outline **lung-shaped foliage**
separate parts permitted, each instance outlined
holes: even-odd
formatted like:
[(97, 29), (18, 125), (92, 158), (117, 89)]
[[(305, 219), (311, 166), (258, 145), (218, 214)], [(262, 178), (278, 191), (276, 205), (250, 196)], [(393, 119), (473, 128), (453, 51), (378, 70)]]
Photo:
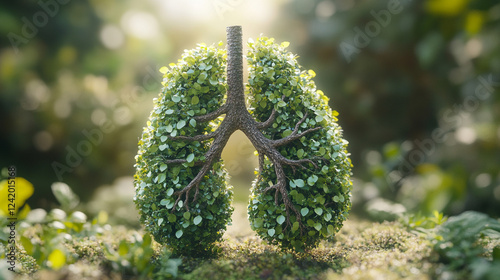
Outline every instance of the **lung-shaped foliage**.
[(320, 240), (332, 235), (340, 229), (350, 208), (350, 175), (351, 163), (346, 150), (347, 142), (342, 137), (342, 131), (337, 123), (336, 114), (328, 105), (328, 99), (321, 91), (317, 90), (313, 81), (314, 72), (300, 70), (294, 55), (285, 51), (286, 44), (276, 45), (272, 39), (262, 38), (249, 45), (250, 49), (247, 57), (250, 68), (247, 87), (250, 109), (245, 108), (242, 61), (241, 26), (228, 27), (227, 82), (225, 76), (226, 52), (203, 45), (184, 54), (178, 64), (171, 65), (171, 70), (165, 70), (164, 88), (155, 105), (141, 139), (136, 164), (136, 203), (146, 228), (160, 243), (167, 244), (180, 254), (191, 255), (210, 250), (214, 242), (220, 238), (232, 213), (230, 202), (232, 194), (220, 156), (231, 134), (238, 129), (244, 132), (259, 153), (259, 176), (253, 184), (248, 210), (251, 226), (262, 238), (272, 243), (299, 251), (316, 245)]
[(284, 43), (280, 45), (275, 44), (272, 39), (260, 38), (255, 42), (248, 43), (250, 48), (247, 58), (250, 67), (247, 87), (249, 94), (250, 112), (257, 121), (266, 121), (274, 108), (277, 114), (273, 125), (261, 132), (269, 139), (280, 139), (291, 135), (298, 123), (299, 132), (316, 127), (322, 128), (283, 146), (277, 148), (282, 155), (290, 159), (310, 159), (318, 165), (304, 169), (283, 166), (288, 183), (288, 194), (295, 208), (301, 215), (299, 223), (297, 215), (287, 214), (285, 205), (274, 191), (263, 191), (277, 181), (273, 165), (266, 156), (263, 160), (259, 178), (253, 183), (248, 211), (251, 226), (263, 239), (286, 248), (300, 250), (316, 245), (318, 241), (334, 234), (340, 229), (350, 208), (350, 190), (351, 186), (350, 175), (351, 163), (346, 150), (347, 142), (342, 137), (342, 131), (337, 122), (336, 113), (328, 105), (328, 99), (321, 90), (317, 90), (312, 79), (315, 75), (313, 71), (302, 71), (296, 61), (295, 56), (284, 49), (288, 44)]
[(214, 242), (220, 239), (230, 220), (233, 209), (231, 207), (232, 191), (228, 183), (226, 172), (221, 161), (217, 160), (203, 178), (195, 195), (193, 190), (190, 198), (196, 197), (195, 201), (189, 200), (189, 208), (184, 205), (188, 200), (180, 199), (178, 192), (191, 182), (201, 169), (200, 164), (210, 146), (210, 142), (192, 141), (183, 141), (181, 136), (200, 135), (211, 133), (217, 126), (217, 120), (209, 122), (197, 121), (196, 117), (215, 111), (223, 104), (226, 91), (225, 72), (226, 51), (210, 46), (200, 45), (195, 49), (186, 51), (177, 64), (171, 64), (169, 70), (165, 66), (160, 70), (164, 73), (163, 88), (158, 98), (154, 100), (155, 104), (141, 138), (136, 163), (135, 187), (136, 191), (135, 202), (140, 214), (141, 221), (158, 242), (169, 246), (179, 254), (195, 254), (209, 250)]

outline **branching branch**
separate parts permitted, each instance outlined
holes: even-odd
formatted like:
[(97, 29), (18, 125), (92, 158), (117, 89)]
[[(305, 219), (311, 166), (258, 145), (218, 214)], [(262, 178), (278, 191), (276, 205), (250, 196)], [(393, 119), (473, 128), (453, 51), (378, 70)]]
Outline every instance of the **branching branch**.
[[(177, 136), (169, 139), (176, 141), (203, 141), (213, 139), (210, 147), (205, 156), (205, 160), (194, 163), (202, 166), (198, 173), (186, 187), (173, 193), (177, 197), (172, 211), (174, 212), (179, 202), (183, 199), (183, 206), (189, 211), (190, 193), (194, 189), (195, 193), (191, 202), (195, 202), (199, 193), (200, 184), (207, 173), (211, 170), (214, 163), (219, 160), (223, 149), (232, 133), (237, 130), (241, 130), (249, 139), (259, 153), (259, 182), (263, 171), (265, 155), (272, 162), (277, 179), (275, 184), (264, 189), (264, 193), (275, 189), (274, 197), (276, 205), (280, 204), (280, 199), (285, 206), (286, 216), (286, 228), (291, 227), (291, 215), (294, 214), (303, 234), (304, 227), (299, 210), (294, 206), (288, 194), (288, 182), (284, 170), (284, 166), (290, 166), (295, 174), (296, 168), (306, 169), (308, 164), (318, 168), (317, 164), (311, 159), (292, 160), (284, 157), (276, 148), (288, 144), (310, 133), (320, 130), (321, 127), (310, 128), (299, 133), (300, 126), (304, 123), (307, 117), (307, 112), (295, 126), (294, 130), (289, 136), (276, 140), (270, 140), (260, 131), (267, 128), (275, 121), (277, 113), (274, 109), (268, 119), (263, 122), (256, 122), (246, 109), (244, 95), (242, 61), (241, 27), (237, 26), (227, 27), (228, 37), (228, 64), (227, 72), (228, 88), (226, 104), (214, 111), (205, 115), (195, 117), (196, 122), (207, 122), (215, 119), (221, 115), (226, 114), (225, 118), (215, 131), (204, 135), (186, 136)], [(173, 160), (166, 160), (166, 164), (178, 164), (187, 163), (186, 159), (177, 159)]]
[(227, 113), (228, 109), (228, 106), (225, 104), (221, 106), (221, 107), (214, 111), (206, 114), (205, 115), (195, 116), (194, 119), (198, 122), (206, 122), (214, 120), (220, 116)]
[(219, 131), (215, 131), (207, 134), (198, 135), (194, 136), (180, 136), (170, 137), (171, 140), (178, 141), (176, 140), (192, 142), (195, 141), (203, 141), (215, 138), (218, 132)]
[(185, 159), (175, 159), (171, 160), (165, 160), (164, 162), (167, 164), (178, 164), (187, 163), (187, 160)]
[(174, 195), (178, 196), (172, 209), (172, 212), (175, 211), (177, 205), (181, 198), (184, 193), (185, 195), (185, 199), (183, 204), (187, 211), (189, 211), (189, 193), (193, 187), (194, 188), (196, 189), (195, 194), (192, 201), (193, 203), (196, 201), (198, 193), (199, 193), (199, 186), (203, 178), (207, 172), (211, 169), (212, 163), (206, 164), (210, 161), (207, 160), (201, 169), (188, 185), (181, 190), (174, 193)]
[(275, 121), (277, 112), (276, 111), (274, 108), (273, 109), (270, 116), (269, 117), (266, 121), (257, 123), (257, 128), (261, 130), (264, 129), (265, 129), (272, 125), (273, 122)]
[(284, 138), (276, 140), (275, 139), (272, 146), (277, 147), (285, 145), (291, 142), (304, 136), (309, 133), (319, 130), (322, 127), (317, 127), (308, 129), (300, 133), (298, 133), (301, 124), (306, 120), (308, 113), (306, 112), (303, 117), (296, 125), (292, 133), (288, 136)]
[(257, 182), (259, 182), (261, 180), (262, 176), (263, 175), (261, 175), (264, 169), (264, 155), (259, 153), (258, 157), (259, 161), (259, 169), (258, 173)]

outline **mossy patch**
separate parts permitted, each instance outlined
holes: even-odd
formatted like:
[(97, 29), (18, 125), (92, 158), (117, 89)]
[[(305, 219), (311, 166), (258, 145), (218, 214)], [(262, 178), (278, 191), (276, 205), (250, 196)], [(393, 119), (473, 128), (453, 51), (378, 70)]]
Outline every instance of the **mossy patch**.
[[(244, 236), (234, 233), (224, 235), (224, 240), (216, 244), (216, 256), (200, 258), (175, 256), (156, 242), (148, 240), (142, 231), (131, 230), (121, 226), (105, 227), (102, 233), (91, 236), (74, 236), (63, 244), (71, 256), (66, 265), (57, 271), (42, 268), (28, 265), (37, 263), (28, 255), (20, 253), (20, 272), (20, 279), (121, 279), (355, 279), (432, 279), (442, 275), (445, 267), (440, 261), (431, 241), (426, 235), (420, 234), (398, 222), (374, 223), (353, 218), (346, 222), (344, 227), (333, 237), (320, 243), (318, 247), (302, 253), (281, 249), (277, 246), (269, 244), (253, 234)], [(487, 252), (487, 257), (491, 259), (490, 249), (499, 243), (487, 238), (482, 241)], [(36, 237), (38, 227), (34, 227), (26, 233)], [(466, 271), (455, 275), (465, 279), (471, 275)], [(148, 262), (141, 262), (141, 258), (146, 258)]]

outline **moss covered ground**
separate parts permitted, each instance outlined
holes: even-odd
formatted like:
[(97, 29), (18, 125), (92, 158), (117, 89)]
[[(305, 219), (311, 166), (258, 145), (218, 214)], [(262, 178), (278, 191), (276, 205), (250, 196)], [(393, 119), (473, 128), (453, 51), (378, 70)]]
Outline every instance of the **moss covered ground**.
[[(141, 229), (120, 225), (110, 225), (100, 221), (102, 215), (84, 223), (69, 222), (76, 216), (75, 212), (64, 220), (31, 224), (24, 222), (20, 223), (16, 254), (16, 274), (9, 273), (6, 260), (0, 262), (0, 280), (21, 279), (79, 280), (90, 279), (307, 279), (496, 279), (500, 272), (500, 222), (478, 212), (469, 212), (447, 219), (437, 212), (432, 217), (410, 216), (393, 221), (375, 222), (352, 215), (336, 235), (320, 243), (318, 247), (302, 253), (287, 251), (266, 243), (255, 235), (246, 219), (246, 204), (236, 204), (232, 224), (227, 230), (222, 240), (210, 256), (185, 257), (173, 255), (168, 248), (163, 248)], [(0, 244), (0, 256), (5, 259), (7, 250), (6, 243)], [(63, 214), (61, 210), (49, 212), (48, 217), (52, 217), (56, 213)]]
[[(265, 243), (250, 230), (245, 217), (245, 205), (236, 205), (234, 224), (230, 226), (218, 248), (215, 256), (202, 258), (173, 256), (156, 243), (144, 239), (142, 230), (135, 230), (120, 226), (105, 226), (95, 235), (77, 235), (62, 241), (69, 255), (64, 266), (58, 269), (40, 268), (34, 259), (20, 249), (21, 270), (22, 275), (18, 274), (15, 279), (148, 279), (152, 278), (163, 279), (173, 278), (178, 279), (420, 279), (433, 279), (442, 265), (437, 260), (438, 256), (432, 249), (429, 239), (423, 235), (412, 232), (404, 225), (399, 222), (371, 222), (352, 216), (334, 237), (321, 243), (317, 248), (301, 253), (286, 251)], [(36, 232), (43, 229), (34, 227), (23, 234), (36, 236)]]

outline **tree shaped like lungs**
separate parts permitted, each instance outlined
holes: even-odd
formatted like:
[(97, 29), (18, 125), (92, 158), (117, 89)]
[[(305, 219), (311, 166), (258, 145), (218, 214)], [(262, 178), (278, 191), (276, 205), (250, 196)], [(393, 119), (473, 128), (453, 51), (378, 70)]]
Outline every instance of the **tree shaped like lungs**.
[(328, 107), (328, 98), (314, 86), (314, 71), (302, 71), (294, 55), (286, 51), (288, 43), (274, 44), (273, 39), (261, 38), (248, 44), (249, 81), (246, 87), (250, 108), (246, 107), (243, 79), (243, 62), (241, 26), (227, 27), (227, 57), (224, 49), (203, 45), (185, 52), (178, 63), (160, 69), (164, 74), (163, 90), (155, 101), (155, 106), (144, 129), (136, 158), (135, 199), (143, 223), (158, 242), (169, 245), (174, 251), (185, 255), (211, 251), (214, 242), (220, 239), (231, 217), (232, 190), (228, 184), (227, 175), (220, 157), (223, 149), (232, 133), (237, 130), (244, 132), (256, 149), (259, 157), (258, 177), (253, 183), (248, 211), (251, 227), (264, 239), (274, 244), (299, 251), (314, 246), (322, 239), (332, 235), (340, 229), (350, 209), (351, 163), (346, 150), (347, 142), (342, 137), (342, 131), (337, 122), (337, 112)]

